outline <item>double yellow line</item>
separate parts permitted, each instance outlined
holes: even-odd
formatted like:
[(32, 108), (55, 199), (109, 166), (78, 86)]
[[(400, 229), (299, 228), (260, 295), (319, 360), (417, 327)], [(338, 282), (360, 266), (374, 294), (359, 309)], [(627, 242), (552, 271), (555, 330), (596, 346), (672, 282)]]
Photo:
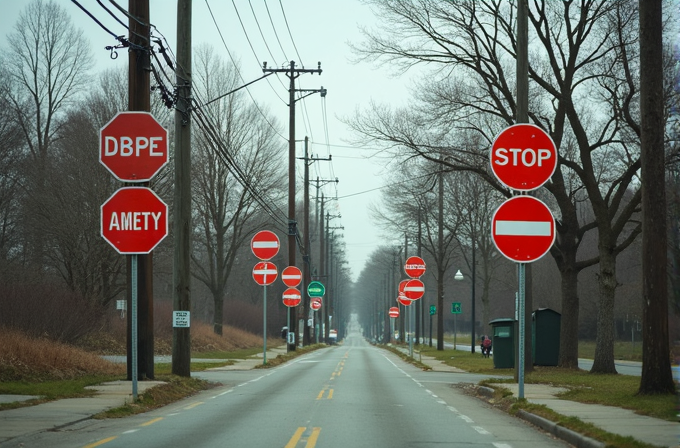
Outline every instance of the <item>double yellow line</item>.
[[(299, 427), (296, 431), (293, 436), (285, 446), (284, 448), (296, 448), (307, 428), (303, 427)], [(315, 448), (321, 429), (320, 427), (313, 427), (310, 435), (306, 439), (305, 448)]]

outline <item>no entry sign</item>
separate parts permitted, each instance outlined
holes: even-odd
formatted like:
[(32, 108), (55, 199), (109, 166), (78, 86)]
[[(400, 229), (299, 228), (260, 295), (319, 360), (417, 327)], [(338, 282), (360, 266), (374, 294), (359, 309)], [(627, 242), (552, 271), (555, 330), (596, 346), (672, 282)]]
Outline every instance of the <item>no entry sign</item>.
[(141, 182), (150, 180), (168, 161), (168, 133), (149, 112), (129, 111), (127, 112), (119, 112), (114, 118), (101, 128), (99, 142), (99, 155), (100, 161), (118, 180), (132, 182)]
[(265, 262), (258, 262), (254, 267), (252, 273), (253, 278), (258, 285), (266, 286), (272, 284), (276, 279), (278, 275), (277, 268), (273, 263), (264, 261)]
[(251, 250), (256, 257), (261, 260), (268, 260), (274, 257), (279, 252), (280, 243), (277, 235), (272, 232), (267, 230), (263, 230), (254, 235), (251, 241)]
[(410, 306), (410, 305), (412, 302), (413, 301), (405, 296), (406, 295), (400, 294), (397, 299), (397, 302), (404, 306)]
[(290, 307), (295, 307), (299, 305), (301, 301), (302, 296), (299, 290), (295, 288), (289, 288), (284, 291), (283, 296), (283, 302), (285, 306)]
[(426, 270), (426, 266), (424, 260), (420, 257), (416, 256), (412, 256), (407, 259), (404, 268), (407, 275), (412, 278), (419, 278), (424, 274)]
[(499, 181), (512, 190), (529, 191), (537, 189), (550, 179), (557, 167), (557, 153), (555, 145), (550, 136), (539, 127), (531, 124), (517, 124), (504, 129), (494, 140), (490, 154), (491, 167), (494, 174)]
[(322, 299), (319, 297), (315, 297), (310, 300), (310, 308), (315, 311), (318, 311), (322, 306)]
[(168, 220), (167, 205), (150, 189), (143, 187), (125, 187), (116, 191), (101, 207), (101, 236), (121, 254), (149, 254), (168, 234)]
[(424, 285), (422, 281), (418, 279), (412, 279), (406, 283), (405, 287), (403, 292), (406, 297), (411, 300), (416, 300), (421, 298), (424, 294)]
[(555, 241), (555, 221), (549, 209), (542, 201), (530, 196), (516, 196), (505, 201), (495, 212), (492, 219), (492, 238), (497, 248), (504, 256), (515, 262), (526, 263), (538, 260), (549, 251)]
[(392, 318), (398, 318), (400, 313), (399, 312), (399, 308), (397, 307), (390, 307), (389, 310), (389, 317)]
[(299, 268), (292, 266), (288, 266), (283, 270), (281, 274), (281, 278), (284, 284), (292, 288), (298, 286), (301, 282), (302, 278), (302, 274)]

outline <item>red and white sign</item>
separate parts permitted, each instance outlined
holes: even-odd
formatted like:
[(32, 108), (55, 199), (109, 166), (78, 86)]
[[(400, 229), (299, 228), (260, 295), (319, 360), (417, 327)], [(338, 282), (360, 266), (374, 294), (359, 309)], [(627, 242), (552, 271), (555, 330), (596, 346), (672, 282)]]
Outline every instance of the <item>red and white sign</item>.
[(130, 182), (142, 182), (150, 180), (168, 161), (168, 131), (162, 127), (150, 113), (138, 111), (130, 111), (126, 112), (120, 112), (101, 128), (99, 139), (99, 160), (118, 180)]
[(499, 251), (506, 257), (515, 262), (528, 263), (539, 259), (549, 251), (555, 241), (555, 221), (549, 208), (541, 201), (531, 196), (516, 196), (507, 200), (497, 209), (492, 218), (492, 238)]
[(412, 300), (407, 298), (405, 295), (401, 294), (400, 294), (397, 299), (397, 302), (404, 306), (409, 306), (412, 302)]
[(285, 306), (290, 307), (295, 307), (299, 305), (301, 301), (302, 297), (300, 291), (295, 288), (289, 288), (284, 291), (283, 296), (283, 302)]
[(276, 279), (278, 275), (277, 269), (275, 265), (270, 262), (265, 261), (263, 262), (258, 262), (254, 267), (252, 273), (253, 278), (257, 284), (263, 286), (272, 284)]
[(426, 266), (424, 261), (421, 257), (413, 256), (407, 259), (405, 265), (404, 269), (407, 275), (412, 278), (419, 278), (424, 274), (426, 270)]
[(292, 288), (298, 286), (301, 282), (302, 278), (302, 274), (299, 268), (292, 266), (288, 266), (283, 270), (281, 274), (281, 278), (284, 284)]
[(401, 280), (398, 286), (398, 292), (399, 294), (403, 294), (405, 286), (411, 279)]
[(278, 253), (280, 246), (279, 240), (276, 234), (267, 230), (263, 230), (254, 235), (251, 241), (251, 249), (254, 255), (261, 260), (268, 260), (274, 257)]
[(503, 130), (494, 140), (490, 154), (491, 169), (498, 180), (512, 190), (525, 191), (535, 190), (540, 187), (552, 177), (557, 165), (557, 153), (555, 144), (549, 135), (539, 127), (532, 124), (515, 124)]
[(417, 300), (421, 298), (424, 294), (425, 288), (424, 290), (424, 285), (422, 281), (418, 279), (412, 279), (405, 285), (404, 290), (404, 294), (408, 299), (413, 300)]
[(168, 235), (168, 209), (166, 204), (150, 189), (143, 187), (125, 187), (116, 191), (101, 207), (101, 236), (121, 254), (148, 254)]
[(392, 318), (398, 318), (400, 313), (399, 312), (399, 308), (397, 307), (390, 307), (389, 310), (389, 317)]
[(312, 310), (317, 311), (322, 308), (322, 299), (319, 297), (315, 297), (310, 299), (310, 306)]

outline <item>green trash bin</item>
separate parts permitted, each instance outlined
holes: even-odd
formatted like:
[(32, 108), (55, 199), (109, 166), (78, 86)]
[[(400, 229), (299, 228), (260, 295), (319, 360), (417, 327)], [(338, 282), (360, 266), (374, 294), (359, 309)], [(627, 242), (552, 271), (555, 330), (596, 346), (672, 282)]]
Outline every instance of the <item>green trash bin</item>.
[(514, 334), (517, 320), (509, 318), (499, 318), (489, 322), (492, 328), (493, 360), (494, 368), (514, 368)]
[(561, 314), (549, 308), (536, 309), (532, 314), (532, 352), (534, 365), (543, 366), (557, 366), (559, 361)]

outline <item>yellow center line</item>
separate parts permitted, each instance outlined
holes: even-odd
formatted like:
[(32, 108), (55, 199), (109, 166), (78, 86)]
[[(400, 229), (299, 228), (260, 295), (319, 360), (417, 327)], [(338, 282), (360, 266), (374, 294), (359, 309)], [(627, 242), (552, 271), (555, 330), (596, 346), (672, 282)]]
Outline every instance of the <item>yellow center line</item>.
[(306, 428), (304, 427), (299, 427), (296, 431), (293, 436), (290, 440), (285, 446), (284, 448), (295, 448)]
[(196, 402), (184, 408), (185, 409), (191, 409), (200, 405), (204, 404), (204, 402)]
[(99, 446), (100, 446), (113, 440), (117, 438), (117, 436), (113, 436), (99, 441), (92, 444), (87, 445), (82, 448), (93, 448)]
[(314, 427), (310, 436), (307, 441), (306, 448), (314, 448), (317, 442), (321, 428), (319, 427)]
[(316, 399), (318, 400), (322, 399), (323, 395), (325, 391), (325, 389), (323, 390), (321, 390), (318, 395)]
[(160, 418), (156, 418), (144, 423), (143, 423), (138, 426), (146, 427), (144, 426), (149, 426), (157, 422), (162, 420), (164, 418), (162, 417), (158, 417)]
[(329, 400), (332, 399), (334, 391), (335, 390), (331, 389), (330, 388), (328, 398)]

